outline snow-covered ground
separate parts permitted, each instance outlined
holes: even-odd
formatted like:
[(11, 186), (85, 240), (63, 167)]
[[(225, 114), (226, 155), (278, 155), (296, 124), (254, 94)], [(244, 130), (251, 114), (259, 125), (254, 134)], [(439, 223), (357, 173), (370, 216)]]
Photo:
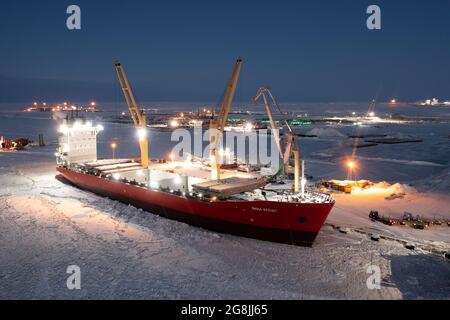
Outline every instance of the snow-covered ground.
[[(362, 299), (450, 299), (450, 263), (442, 257), (420, 249), (413, 251), (406, 249), (401, 242), (382, 239), (378, 242), (371, 241), (368, 235), (357, 231), (386, 235), (414, 242), (424, 248), (428, 246), (442, 250), (450, 250), (450, 227), (434, 227), (427, 230), (414, 230), (408, 227), (390, 227), (370, 221), (367, 216), (370, 209), (377, 209), (384, 215), (401, 216), (405, 210), (421, 215), (450, 218), (449, 173), (450, 149), (449, 124), (436, 124), (413, 128), (409, 126), (385, 126), (368, 130), (413, 133), (424, 138), (424, 143), (373, 147), (358, 151), (360, 166), (359, 175), (379, 181), (399, 182), (411, 188), (403, 198), (387, 200), (385, 195), (336, 195), (336, 205), (327, 222), (331, 225), (350, 227), (350, 232), (345, 234), (325, 225), (312, 248), (295, 247), (215, 233), (165, 219), (123, 204), (77, 189), (55, 178), (53, 155), (56, 123), (41, 114), (23, 116), (4, 112), (0, 114), (0, 133), (14, 138), (20, 136), (35, 138), (43, 132), (50, 146), (18, 152), (0, 152), (0, 299), (27, 298), (124, 298), (150, 299), (154, 298), (305, 299), (315, 298)], [(309, 173), (316, 178), (345, 178), (345, 172), (340, 161), (349, 150), (347, 134), (353, 132), (354, 128), (334, 126), (342, 135), (299, 140)], [(113, 137), (120, 137), (118, 153), (136, 156), (137, 146), (125, 142), (133, 137), (133, 131), (126, 125), (110, 125), (100, 137), (100, 155), (109, 156), (108, 144)], [(81, 269), (81, 290), (68, 291), (66, 267), (77, 264)], [(159, 156), (167, 153), (167, 133), (152, 132), (150, 150)], [(369, 290), (366, 283), (370, 275), (366, 271), (373, 264), (381, 269), (381, 290)]]

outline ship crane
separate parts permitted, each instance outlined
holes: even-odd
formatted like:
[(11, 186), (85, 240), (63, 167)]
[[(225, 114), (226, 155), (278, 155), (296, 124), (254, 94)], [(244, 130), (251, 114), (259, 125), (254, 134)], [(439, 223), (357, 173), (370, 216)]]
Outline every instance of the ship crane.
[(211, 176), (211, 180), (220, 180), (220, 168), (221, 166), (218, 160), (218, 144), (223, 135), (225, 126), (227, 125), (228, 116), (231, 106), (236, 89), (240, 74), (241, 69), (242, 61), (241, 59), (237, 59), (234, 66), (221, 106), (217, 116), (210, 121), (210, 156)]
[(144, 110), (139, 109), (136, 102), (132, 89), (129, 83), (124, 70), (120, 63), (116, 63), (115, 66), (121, 87), (128, 107), (131, 115), (132, 120), (134, 125), (137, 130), (139, 141), (141, 156), (141, 165), (143, 168), (147, 168), (149, 164), (148, 149), (148, 140), (147, 136), (146, 115)]
[[(254, 104), (262, 97), (266, 111), (268, 115), (272, 134), (274, 138), (282, 163), (279, 170), (274, 176), (286, 174), (290, 159), (292, 154), (294, 155), (294, 177), (295, 175), (294, 184), (294, 191), (298, 193), (299, 189), (300, 163), (300, 152), (296, 145), (293, 132), (287, 120), (285, 119), (284, 114), (269, 88), (268, 86), (263, 86), (258, 91), (256, 95), (252, 100)], [(283, 148), (281, 144), (281, 140), (279, 134), (273, 115), (272, 109), (270, 104), (269, 99), (281, 115), (284, 123), (288, 129), (289, 132), (285, 135), (286, 139), (286, 146)], [(303, 165), (302, 166), (302, 178), (301, 180), (302, 194), (304, 194), (304, 185), (305, 183)]]

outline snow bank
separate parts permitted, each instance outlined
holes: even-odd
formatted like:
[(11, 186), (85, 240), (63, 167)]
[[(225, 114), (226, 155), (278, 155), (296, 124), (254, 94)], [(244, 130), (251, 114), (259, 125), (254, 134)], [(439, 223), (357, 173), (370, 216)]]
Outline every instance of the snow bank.
[(383, 181), (375, 184), (371, 187), (374, 188), (381, 189), (385, 190), (386, 193), (393, 194), (404, 194), (417, 193), (417, 190), (413, 187), (409, 185), (405, 184), (396, 183), (392, 185), (387, 182)]
[(318, 137), (344, 137), (344, 135), (337, 130), (333, 128), (315, 128), (307, 132), (308, 135), (314, 135)]

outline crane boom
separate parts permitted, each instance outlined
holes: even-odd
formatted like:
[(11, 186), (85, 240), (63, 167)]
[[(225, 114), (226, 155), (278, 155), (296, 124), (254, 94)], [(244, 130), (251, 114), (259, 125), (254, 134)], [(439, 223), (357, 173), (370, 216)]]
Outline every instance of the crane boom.
[(227, 122), (229, 113), (236, 89), (240, 74), (242, 62), (242, 59), (238, 58), (236, 61), (229, 81), (227, 87), (224, 98), (221, 104), (221, 106), (216, 118), (210, 121), (210, 154), (211, 176), (211, 180), (220, 180), (220, 165), (217, 160), (218, 160), (218, 152), (217, 147), (219, 139), (223, 133)]
[(139, 142), (141, 154), (141, 163), (142, 167), (147, 168), (149, 163), (148, 156), (148, 141), (146, 133), (147, 128), (146, 123), (146, 116), (144, 111), (139, 109), (131, 87), (129, 83), (124, 70), (120, 63), (116, 63), (115, 66), (117, 74), (119, 79), (120, 85), (124, 95), (125, 100), (129, 109), (134, 126), (138, 131)]
[(241, 67), (242, 63), (242, 59), (237, 59), (234, 66), (229, 83), (228, 83), (226, 92), (223, 100), (216, 120), (218, 125), (217, 129), (223, 133), (224, 128), (226, 125), (228, 118), (228, 116), (234, 96), (240, 74)]
[[(256, 95), (252, 100), (255, 104), (262, 96), (266, 111), (268, 115), (272, 133), (277, 146), (278, 151), (280, 156), (283, 161), (284, 165), (288, 164), (289, 159), (292, 148), (294, 145), (293, 139), (292, 130), (287, 120), (285, 119), (284, 114), (273, 95), (268, 86), (262, 86), (258, 91)], [(281, 145), (281, 140), (274, 119), (271, 107), (269, 101), (268, 96), (271, 101), (277, 108), (279, 112), (283, 117), (283, 121), (289, 130), (289, 134), (287, 136), (287, 143), (284, 151)]]
[(269, 87), (261, 87), (258, 91), (256, 96), (252, 99), (255, 104), (261, 96), (262, 97), (266, 111), (268, 115), (272, 133), (280, 156), (283, 160), (283, 151), (281, 147), (279, 133), (276, 127), (275, 121), (274, 120), (272, 111), (266, 95), (266, 92), (270, 92), (268, 88)]
[[(285, 173), (287, 168), (289, 165), (289, 161), (292, 153), (294, 154), (295, 168), (294, 166), (295, 180), (294, 189), (297, 193), (299, 189), (299, 182), (298, 184), (299, 177), (300, 153), (295, 143), (293, 134), (292, 129), (284, 116), (284, 114), (270, 90), (268, 86), (262, 86), (258, 91), (256, 95), (252, 100), (255, 104), (262, 96), (266, 111), (268, 115), (272, 133), (280, 156), (283, 162), (280, 168), (279, 172)], [(276, 126), (271, 108), (268, 97), (277, 108), (279, 112), (283, 117), (283, 121), (287, 127), (289, 131), (286, 135), (286, 145), (284, 151), (281, 145), (281, 141), (278, 130)]]

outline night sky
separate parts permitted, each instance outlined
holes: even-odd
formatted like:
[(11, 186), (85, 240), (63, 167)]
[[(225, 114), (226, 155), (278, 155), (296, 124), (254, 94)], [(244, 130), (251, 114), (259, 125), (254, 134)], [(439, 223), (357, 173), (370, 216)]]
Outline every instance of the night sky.
[[(120, 59), (141, 101), (215, 101), (221, 98), (235, 59), (242, 56), (244, 63), (236, 98), (247, 102), (262, 84), (269, 84), (280, 101), (366, 101), (376, 96), (380, 99), (395, 97), (411, 101), (433, 97), (450, 98), (450, 1), (354, 0), (262, 1), (194, 1), (136, 1), (80, 1), (1, 1), (0, 18), (0, 102), (27, 102), (35, 99), (84, 101), (90, 99), (114, 102), (119, 94), (113, 62)], [(372, 4), (380, 5), (382, 15), (382, 30), (369, 31), (366, 26), (366, 8)], [(81, 7), (81, 30), (69, 31), (66, 26), (66, 7), (74, 3)]]

